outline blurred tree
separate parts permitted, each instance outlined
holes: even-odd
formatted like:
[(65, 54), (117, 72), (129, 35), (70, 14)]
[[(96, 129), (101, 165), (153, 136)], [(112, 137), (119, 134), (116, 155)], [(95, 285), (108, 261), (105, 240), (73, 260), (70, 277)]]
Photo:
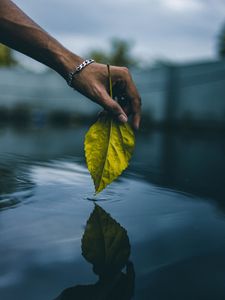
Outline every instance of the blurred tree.
[(132, 66), (136, 65), (137, 62), (131, 56), (130, 52), (132, 47), (132, 43), (130, 42), (114, 38), (111, 42), (111, 46), (112, 48), (110, 57), (111, 59), (111, 64), (116, 65), (120, 65), (129, 67)]
[(123, 40), (117, 38), (113, 38), (111, 41), (111, 49), (109, 53), (105, 53), (104, 51), (100, 50), (94, 50), (89, 53), (89, 57), (91, 57), (95, 60), (100, 63), (108, 63), (112, 65), (121, 66), (131, 67), (137, 65), (137, 61), (131, 56), (130, 51), (131, 53), (132, 44), (131, 42)]
[(218, 54), (220, 58), (225, 58), (225, 24), (224, 24), (219, 34), (218, 47)]
[(109, 60), (110, 59), (106, 54), (104, 51), (100, 50), (93, 50), (86, 56), (90, 57), (96, 61), (96, 62), (105, 64), (110, 63)]
[(13, 59), (12, 55), (12, 53), (11, 49), (2, 44), (0, 44), (0, 67), (3, 66), (8, 66), (13, 65), (17, 62)]

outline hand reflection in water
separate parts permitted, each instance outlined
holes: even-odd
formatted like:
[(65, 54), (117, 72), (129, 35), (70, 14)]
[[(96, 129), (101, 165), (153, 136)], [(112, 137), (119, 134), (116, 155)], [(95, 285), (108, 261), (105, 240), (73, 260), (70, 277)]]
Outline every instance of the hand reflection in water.
[(55, 300), (73, 300), (78, 299), (87, 300), (131, 300), (134, 293), (134, 288), (135, 274), (133, 264), (128, 260), (130, 255), (130, 245), (126, 230), (99, 206), (96, 205), (88, 220), (82, 240), (82, 254), (86, 260), (92, 264), (94, 273), (99, 276), (99, 280), (95, 284), (85, 285), (79, 285), (65, 289)]

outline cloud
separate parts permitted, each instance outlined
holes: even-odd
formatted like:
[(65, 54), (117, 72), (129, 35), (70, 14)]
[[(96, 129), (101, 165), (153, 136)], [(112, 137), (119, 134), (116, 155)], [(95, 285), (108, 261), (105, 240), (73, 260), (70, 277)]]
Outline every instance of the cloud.
[(162, 6), (164, 6), (169, 9), (172, 10), (179, 12), (186, 12), (184, 13), (190, 12), (197, 11), (201, 10), (204, 6), (202, 2), (203, 1), (195, 0), (160, 0)]
[(73, 51), (85, 53), (92, 48), (100, 48), (107, 49), (111, 37), (117, 37), (135, 41), (134, 51), (137, 55), (142, 56), (147, 59), (158, 57), (163, 57), (182, 60), (202, 58), (215, 56), (215, 48), (218, 32), (220, 28), (225, 20), (225, 5), (224, 0), (118, 0), (111, 1), (99, 0), (92, 1), (88, 0), (48, 0), (47, 2), (43, 0), (15, 0), (15, 2), (43, 27), (52, 34)]

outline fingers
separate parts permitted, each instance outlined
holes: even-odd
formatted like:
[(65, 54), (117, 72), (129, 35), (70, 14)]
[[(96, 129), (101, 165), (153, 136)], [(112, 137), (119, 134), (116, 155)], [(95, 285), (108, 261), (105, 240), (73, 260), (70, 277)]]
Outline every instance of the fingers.
[(130, 85), (130, 89), (128, 86), (127, 89), (127, 96), (129, 99), (129, 104), (128, 104), (123, 107), (120, 106), (120, 104), (111, 98), (106, 91), (101, 93), (101, 97), (100, 101), (98, 101), (101, 106), (105, 109), (113, 114), (119, 122), (124, 123), (128, 122), (128, 117), (126, 116), (132, 115), (132, 125), (134, 129), (138, 130), (140, 125), (141, 117), (141, 100), (139, 95), (134, 85)]
[(107, 91), (108, 85), (108, 74), (107, 69), (105, 65), (96, 63), (91, 65), (82, 72), (77, 76), (76, 85), (76, 90), (86, 96), (93, 101), (99, 104), (107, 111), (114, 115), (116, 119), (120, 122), (125, 123), (128, 121), (128, 116), (131, 115), (132, 117), (132, 125), (134, 129), (138, 129), (140, 125), (141, 115), (141, 100), (136, 87), (129, 72), (128, 68), (121, 67), (111, 66), (111, 73), (113, 84), (113, 95), (119, 99), (126, 101), (121, 103), (121, 105), (114, 100), (110, 97)]
[(110, 97), (109, 96), (106, 91), (102, 93), (102, 98), (100, 103), (103, 107), (105, 109), (113, 114), (119, 122), (124, 123), (125, 123), (129, 120), (128, 119), (126, 114), (120, 105), (114, 100)]
[(137, 96), (132, 99), (131, 98), (132, 115), (132, 123), (134, 128), (138, 130), (140, 125), (141, 117), (141, 100), (139, 96), (137, 95), (135, 95)]
[(131, 111), (132, 117), (132, 124), (135, 130), (139, 129), (141, 118), (141, 99), (135, 85), (134, 84), (131, 78), (130, 78), (127, 83), (127, 95), (130, 100)]
[(133, 113), (132, 124), (134, 128), (134, 129), (138, 130), (140, 126), (141, 117), (140, 113), (135, 113), (134, 115)]
[(120, 72), (121, 72), (124, 83), (124, 91), (128, 100), (129, 100), (129, 105), (126, 107), (124, 107), (125, 112), (129, 112), (129, 115), (131, 112), (132, 118), (132, 125), (134, 129), (139, 129), (141, 118), (141, 99), (139, 94), (130, 74), (128, 69), (126, 68), (120, 68)]

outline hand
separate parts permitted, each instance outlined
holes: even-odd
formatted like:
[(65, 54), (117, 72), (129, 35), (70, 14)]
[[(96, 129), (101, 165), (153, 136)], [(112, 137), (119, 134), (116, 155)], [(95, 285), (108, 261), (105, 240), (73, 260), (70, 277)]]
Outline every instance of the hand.
[(79, 73), (74, 76), (72, 83), (72, 87), (79, 92), (89, 98), (93, 101), (99, 104), (107, 111), (113, 114), (118, 121), (124, 123), (128, 121), (128, 116), (132, 116), (132, 125), (134, 129), (138, 129), (140, 124), (141, 116), (141, 100), (137, 90), (128, 69), (123, 67), (110, 66), (110, 69), (113, 87), (113, 96), (117, 98), (118, 102), (113, 99), (109, 96), (109, 77), (107, 67), (106, 65), (97, 63), (92, 63), (86, 67)]
[[(83, 59), (65, 48), (25, 14), (10, 0), (0, 0), (0, 42), (20, 52), (29, 56), (51, 68), (60, 74), (66, 81), (68, 78), (68, 74), (71, 70), (71, 66), (80, 64)], [(127, 122), (129, 114), (132, 116), (132, 124), (135, 129), (139, 128), (141, 116), (141, 100), (130, 74), (127, 68), (114, 66), (110, 67), (113, 86), (113, 96), (118, 98), (118, 103), (110, 97), (108, 91), (108, 73), (107, 66), (99, 63), (92, 63), (83, 69), (80, 73), (76, 74), (72, 83), (74, 88), (95, 102), (101, 105), (107, 111), (113, 114), (118, 121), (123, 122)]]

